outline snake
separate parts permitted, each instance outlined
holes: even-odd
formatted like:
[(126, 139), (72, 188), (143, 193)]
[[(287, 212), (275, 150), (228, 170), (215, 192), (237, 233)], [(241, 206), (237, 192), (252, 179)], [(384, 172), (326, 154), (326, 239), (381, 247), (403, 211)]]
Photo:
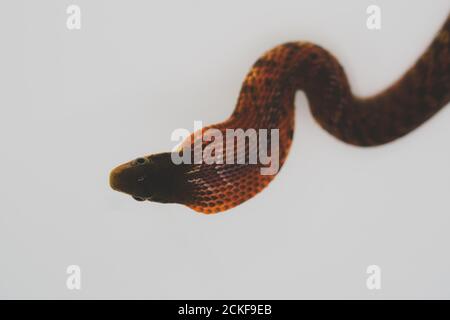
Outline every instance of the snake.
[[(395, 140), (414, 130), (443, 108), (450, 100), (450, 14), (444, 24), (425, 51), (407, 71), (394, 82), (379, 93), (366, 97), (360, 97), (353, 94), (344, 69), (338, 61), (330, 52), (318, 45), (304, 41), (283, 43), (266, 52), (254, 63), (243, 82), (234, 112), (225, 121), (207, 126), (187, 137), (183, 145), (191, 147), (191, 151), (200, 148), (205, 149), (212, 141), (202, 141), (200, 145), (195, 144), (196, 139), (211, 128), (224, 133), (229, 129), (255, 129), (259, 136), (259, 129), (278, 129), (278, 156), (280, 169), (284, 164), (293, 141), (295, 112), (294, 100), (297, 90), (305, 93), (313, 118), (327, 132), (344, 143), (362, 147), (379, 146)], [(207, 163), (203, 162), (173, 163), (174, 154), (183, 155), (183, 150), (177, 149), (167, 152), (162, 152), (139, 157), (115, 167), (109, 175), (109, 182), (112, 189), (132, 196), (135, 200), (184, 205), (200, 213), (211, 214), (225, 211), (235, 207), (252, 198), (263, 190), (279, 174), (262, 175), (260, 170), (263, 165), (259, 163)], [(243, 156), (237, 152), (249, 152), (247, 145), (244, 149), (231, 148), (227, 150), (236, 158)], [(273, 142), (269, 136), (269, 144)]]

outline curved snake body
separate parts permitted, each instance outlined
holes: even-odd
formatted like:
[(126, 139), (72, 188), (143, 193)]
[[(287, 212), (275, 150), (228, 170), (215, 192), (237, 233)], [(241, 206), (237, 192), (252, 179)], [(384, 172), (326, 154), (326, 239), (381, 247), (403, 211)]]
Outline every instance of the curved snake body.
[[(339, 140), (358, 146), (375, 146), (384, 144), (403, 136), (416, 128), (432, 116), (450, 101), (450, 16), (426, 51), (404, 75), (388, 88), (376, 95), (366, 98), (355, 97), (352, 93), (345, 72), (335, 57), (320, 46), (306, 42), (293, 42), (280, 45), (267, 52), (255, 62), (244, 81), (235, 110), (226, 121), (206, 127), (203, 131), (212, 128), (218, 129), (225, 134), (225, 129), (279, 129), (279, 161), (281, 167), (285, 161), (292, 143), (294, 128), (294, 98), (297, 90), (303, 90), (308, 99), (312, 114), (321, 127)], [(131, 195), (138, 200), (147, 200), (166, 203), (180, 203), (202, 213), (215, 213), (232, 208), (251, 198), (268, 185), (275, 175), (261, 175), (259, 164), (172, 164), (171, 152), (143, 157), (122, 165), (111, 171), (110, 182), (113, 188)], [(189, 138), (186, 143), (191, 144), (194, 151), (194, 140)], [(240, 156), (233, 149), (235, 158)], [(209, 143), (203, 142), (202, 149)]]

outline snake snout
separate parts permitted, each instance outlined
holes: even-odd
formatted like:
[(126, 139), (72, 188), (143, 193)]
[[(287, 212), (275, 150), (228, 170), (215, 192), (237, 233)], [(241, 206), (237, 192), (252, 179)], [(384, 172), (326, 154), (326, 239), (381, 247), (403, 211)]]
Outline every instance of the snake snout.
[(111, 188), (117, 191), (121, 191), (124, 192), (123, 179), (121, 179), (122, 173), (125, 168), (121, 165), (112, 170), (110, 174), (109, 180)]

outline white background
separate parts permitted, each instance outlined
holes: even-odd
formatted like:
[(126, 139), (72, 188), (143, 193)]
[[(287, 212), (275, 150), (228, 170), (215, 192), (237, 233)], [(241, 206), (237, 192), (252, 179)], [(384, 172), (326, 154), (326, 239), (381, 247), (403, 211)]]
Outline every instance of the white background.
[[(241, 84), (250, 66), (265, 51), (285, 41), (306, 40), (319, 44), (334, 53), (344, 66), (355, 93), (362, 95), (374, 94), (392, 83), (418, 58), (444, 22), (450, 9), (450, 1), (296, 1), (145, 1), (115, 0), (30, 1), (3, 1), (0, 7), (1, 60), (0, 129), (1, 152), (0, 181), (0, 298), (420, 298), (450, 298), (450, 167), (450, 110), (448, 106), (415, 132), (393, 143), (373, 149), (350, 147), (330, 136), (313, 121), (304, 94), (298, 94), (294, 144), (283, 170), (267, 189), (253, 199), (226, 213), (206, 217), (182, 206), (138, 202), (109, 188), (107, 175), (114, 166), (139, 156), (172, 149), (170, 134), (177, 127), (192, 129), (194, 119), (206, 124), (223, 121), (233, 110)], [(370, 292), (366, 287), (366, 267), (374, 263), (382, 267), (382, 290)], [(83, 27), (78, 31), (66, 30), (66, 9), (71, 3), (81, 6)], [(66, 287), (66, 266), (75, 264), (82, 268), (82, 291), (69, 291)], [(373, 31), (366, 29), (366, 9), (372, 3), (382, 7), (382, 30)]]

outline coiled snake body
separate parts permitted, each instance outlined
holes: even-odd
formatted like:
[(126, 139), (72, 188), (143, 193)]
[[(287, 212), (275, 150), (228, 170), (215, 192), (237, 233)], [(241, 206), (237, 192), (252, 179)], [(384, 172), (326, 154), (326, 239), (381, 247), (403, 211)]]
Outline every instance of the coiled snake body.
[[(225, 130), (234, 128), (279, 129), (279, 162), (281, 167), (286, 159), (291, 145), (294, 129), (294, 97), (297, 90), (303, 90), (307, 96), (314, 118), (323, 128), (335, 137), (347, 143), (359, 146), (375, 146), (390, 142), (412, 131), (432, 116), (450, 101), (450, 15), (442, 28), (426, 51), (400, 79), (379, 94), (366, 98), (360, 98), (353, 95), (343, 68), (329, 52), (317, 45), (305, 42), (293, 42), (280, 45), (269, 51), (256, 61), (244, 81), (235, 110), (226, 121), (203, 128), (203, 132), (212, 127), (225, 133)], [(260, 175), (260, 164), (173, 164), (171, 151), (142, 157), (119, 166), (111, 172), (110, 183), (113, 189), (132, 195), (137, 200), (147, 200), (166, 203), (180, 203), (202, 213), (215, 213), (232, 208), (251, 198), (268, 185), (275, 175)], [(194, 151), (193, 138), (186, 141)], [(203, 141), (202, 149), (209, 143)]]

